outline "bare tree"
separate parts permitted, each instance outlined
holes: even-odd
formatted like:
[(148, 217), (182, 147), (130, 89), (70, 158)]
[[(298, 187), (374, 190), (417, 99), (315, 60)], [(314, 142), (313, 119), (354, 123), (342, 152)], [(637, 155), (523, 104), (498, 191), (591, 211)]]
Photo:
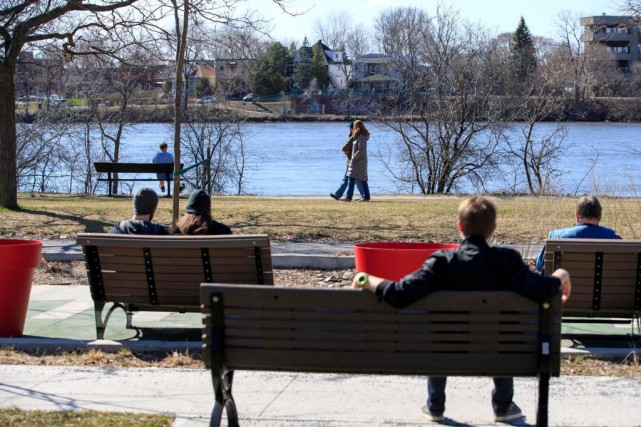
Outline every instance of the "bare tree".
[(483, 187), (485, 178), (496, 169), (498, 148), (507, 122), (507, 107), (501, 97), (495, 96), (496, 90), (505, 79), (506, 67), (502, 67), (496, 48), (481, 28), (461, 20), (456, 11), (439, 9), (434, 17), (428, 17), (423, 11), (411, 8), (384, 11), (377, 21), (378, 42), (385, 52), (395, 52), (396, 68), (403, 71), (404, 85), (397, 93), (388, 97), (379, 119), (398, 136), (400, 170), (390, 172), (398, 179), (426, 194), (448, 193), (457, 188), (463, 179), (477, 186)]
[[(182, 17), (188, 16), (190, 3), (186, 0), (179, 4), (175, 0), (169, 5), (161, 0), (106, 0), (96, 4), (74, 0), (54, 0), (46, 2), (19, 0), (5, 0), (0, 7), (0, 96), (0, 160), (3, 166), (0, 170), (0, 205), (14, 208), (17, 204), (15, 89), (15, 70), (19, 57), (25, 46), (54, 41), (62, 42), (67, 54), (82, 54), (75, 48), (86, 41), (90, 49), (84, 53), (114, 55), (131, 41), (123, 34), (135, 34), (141, 46), (155, 46), (167, 32), (162, 31), (158, 24), (168, 11), (180, 9), (185, 12)], [(239, 0), (226, 1), (192, 0), (194, 10), (207, 20), (230, 24), (241, 21), (248, 25), (254, 24), (247, 16), (238, 20), (229, 20), (235, 11), (235, 7)], [(174, 13), (176, 34), (181, 39), (181, 28), (186, 30), (188, 25), (186, 20), (182, 22), (180, 13)], [(285, 8), (285, 0), (271, 0), (278, 7)]]
[(203, 108), (192, 109), (185, 118), (183, 140), (185, 162), (188, 164), (182, 177), (192, 188), (201, 188), (206, 190), (211, 194), (241, 194), (244, 187), (244, 181), (245, 163), (248, 155), (243, 142), (242, 119), (231, 112), (221, 108), (221, 104), (209, 104)]
[(354, 58), (367, 52), (370, 47), (370, 39), (367, 28), (363, 25), (350, 14), (346, 12), (334, 12), (327, 15), (324, 20), (316, 20), (314, 24), (314, 28), (318, 37), (328, 46), (333, 49), (344, 53), (344, 60), (339, 66), (342, 74), (346, 82), (352, 77), (351, 64)]

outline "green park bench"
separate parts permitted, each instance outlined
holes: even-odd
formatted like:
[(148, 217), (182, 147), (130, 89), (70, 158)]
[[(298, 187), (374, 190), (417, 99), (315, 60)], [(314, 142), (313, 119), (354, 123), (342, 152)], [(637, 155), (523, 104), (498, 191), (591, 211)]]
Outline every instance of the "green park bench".
[[(167, 191), (167, 196), (171, 195), (171, 183), (170, 176), (174, 171), (174, 163), (132, 163), (94, 162), (95, 172), (108, 174), (106, 178), (99, 178), (98, 181), (104, 181), (108, 182), (108, 195), (112, 197), (112, 182), (116, 180), (121, 181), (159, 181), (158, 177), (150, 178), (141, 178), (137, 177), (131, 178), (123, 178), (119, 174), (165, 174), (164, 180), (168, 182)], [(179, 166), (183, 169), (183, 163)]]

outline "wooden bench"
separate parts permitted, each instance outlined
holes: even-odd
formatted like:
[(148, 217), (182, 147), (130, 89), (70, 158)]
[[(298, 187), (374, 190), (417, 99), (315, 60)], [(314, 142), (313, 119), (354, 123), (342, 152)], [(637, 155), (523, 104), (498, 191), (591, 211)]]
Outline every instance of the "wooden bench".
[(560, 376), (560, 335), (561, 305), (559, 296), (550, 304), (538, 304), (514, 293), (505, 291), (465, 292), (438, 291), (403, 310), (395, 309), (371, 293), (350, 289), (325, 289), (266, 287), (243, 285), (203, 284), (201, 297), (203, 313), (203, 359), (212, 373), (215, 401), (210, 425), (219, 426), (225, 408), (229, 425), (238, 425), (238, 416), (231, 391), (234, 370), (285, 371), (362, 374), (462, 376), (539, 376), (539, 396), (537, 410), (537, 425), (546, 425), (549, 382), (550, 376)]
[[(115, 174), (124, 173), (146, 173), (165, 174), (164, 180), (168, 182), (167, 191), (167, 196), (170, 196), (171, 182), (170, 176), (174, 171), (174, 163), (129, 163), (95, 162), (94, 165), (96, 172), (103, 173), (107, 173), (107, 178), (99, 178), (98, 181), (108, 181), (108, 195), (112, 197), (112, 182), (116, 180), (121, 181), (160, 181), (157, 177), (153, 178), (122, 178)], [(182, 170), (183, 164), (180, 165)]]
[[(127, 314), (127, 328), (132, 328), (132, 314), (138, 311), (200, 312), (200, 283), (205, 282), (245, 283), (273, 285), (272, 263), (269, 237), (264, 235), (178, 236), (152, 236), (79, 233), (76, 241), (83, 249), (91, 295), (94, 302), (97, 338), (103, 340), (107, 323), (113, 311), (120, 306)], [(103, 313), (106, 303), (113, 304), (103, 318)]]
[(638, 319), (641, 313), (641, 240), (597, 239), (547, 239), (545, 246), (545, 271), (549, 273), (558, 268), (564, 268), (569, 272), (572, 279), (572, 295), (563, 308), (563, 317), (612, 318)]

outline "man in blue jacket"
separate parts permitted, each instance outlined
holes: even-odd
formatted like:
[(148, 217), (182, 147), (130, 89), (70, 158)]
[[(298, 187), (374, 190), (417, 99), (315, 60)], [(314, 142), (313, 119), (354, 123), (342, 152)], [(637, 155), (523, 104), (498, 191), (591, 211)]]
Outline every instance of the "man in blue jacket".
[[(613, 230), (599, 225), (601, 218), (602, 209), (600, 203), (596, 197), (592, 196), (584, 196), (578, 201), (575, 212), (575, 223), (572, 227), (554, 230), (549, 233), (548, 238), (574, 238), (621, 239)], [(545, 252), (545, 247), (543, 247), (536, 261), (536, 270), (543, 272), (544, 268)]]

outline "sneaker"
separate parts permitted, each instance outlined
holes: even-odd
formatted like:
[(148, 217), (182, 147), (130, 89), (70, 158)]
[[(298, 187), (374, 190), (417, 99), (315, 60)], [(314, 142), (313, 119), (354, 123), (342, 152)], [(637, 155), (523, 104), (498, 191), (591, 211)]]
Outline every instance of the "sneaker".
[(165, 187), (164, 186), (160, 186), (160, 188), (161, 192), (165, 192)]
[(339, 199), (340, 201), (347, 202), (351, 202), (352, 200), (353, 199), (344, 198), (343, 199)]
[(330, 197), (331, 197), (336, 200), (338, 200), (341, 198), (332, 193), (330, 193)]
[(179, 191), (181, 192), (185, 189), (185, 185), (181, 183), (179, 186)]
[(357, 199), (356, 202), (369, 202), (370, 200), (371, 199), (359, 198), (361, 199)]
[(424, 406), (421, 410), (422, 415), (427, 419), (433, 422), (439, 422), (443, 420), (444, 418), (443, 413), (433, 413), (426, 407), (428, 406)]
[(508, 409), (502, 412), (495, 412), (495, 421), (500, 422), (504, 422), (513, 420), (522, 417), (522, 413), (520, 408), (516, 404), (512, 402), (508, 408)]

